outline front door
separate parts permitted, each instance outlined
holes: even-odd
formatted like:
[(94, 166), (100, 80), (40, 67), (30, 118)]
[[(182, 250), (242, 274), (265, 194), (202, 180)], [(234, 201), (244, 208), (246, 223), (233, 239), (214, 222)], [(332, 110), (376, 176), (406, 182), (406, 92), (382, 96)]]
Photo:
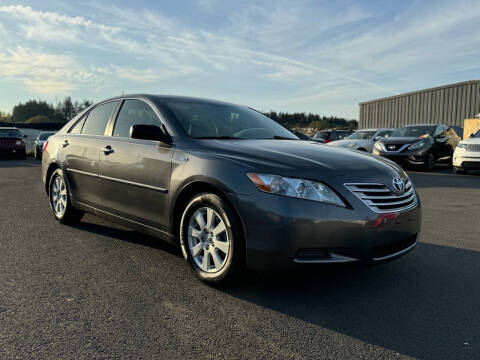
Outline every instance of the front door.
[(142, 100), (128, 99), (123, 102), (113, 127), (112, 136), (107, 138), (103, 141), (100, 153), (100, 164), (99, 173), (104, 199), (104, 205), (112, 214), (166, 231), (168, 227), (168, 213), (167, 208), (173, 147), (156, 141), (134, 139), (130, 138), (130, 129), (132, 125), (141, 124), (162, 126), (160, 119), (150, 105)]

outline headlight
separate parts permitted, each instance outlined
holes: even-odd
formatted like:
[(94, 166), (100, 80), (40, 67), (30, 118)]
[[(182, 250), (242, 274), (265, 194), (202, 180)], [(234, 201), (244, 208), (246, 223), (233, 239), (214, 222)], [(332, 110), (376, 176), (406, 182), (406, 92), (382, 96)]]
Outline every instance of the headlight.
[(415, 143), (409, 146), (408, 149), (409, 150), (416, 150), (421, 148), (425, 146), (426, 143), (424, 141), (420, 141), (420, 142)]
[(380, 142), (376, 142), (374, 146), (375, 148), (376, 149), (380, 151), (383, 151), (383, 149)]
[(461, 143), (458, 143), (457, 147), (465, 149), (467, 148), (467, 145), (465, 143), (459, 142)]
[(281, 176), (264, 174), (248, 173), (248, 177), (256, 186), (261, 191), (285, 196), (311, 200), (333, 204), (344, 207), (346, 206), (342, 200), (337, 196), (335, 192), (326, 185), (321, 183), (303, 179), (282, 177)]
[(21, 145), (22, 143), (22, 141), (20, 140), (16, 140), (15, 143), (15, 145)]

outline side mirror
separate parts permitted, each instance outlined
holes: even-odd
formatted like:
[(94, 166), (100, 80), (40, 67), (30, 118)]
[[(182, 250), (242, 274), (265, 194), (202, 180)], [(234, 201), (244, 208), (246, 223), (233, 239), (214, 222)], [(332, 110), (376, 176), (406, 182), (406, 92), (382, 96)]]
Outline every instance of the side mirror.
[(23, 135), (23, 138), (27, 138), (28, 136), (27, 135)]
[(380, 140), (381, 138), (381, 136), (376, 136), (374, 139), (375, 142)]
[(150, 125), (146, 125), (140, 124), (142, 125), (132, 125), (130, 129), (130, 137), (134, 139), (150, 140), (154, 141), (158, 141), (169, 144), (170, 143), (170, 139), (166, 133), (158, 126)]
[(471, 133), (469, 137), (471, 138), (475, 137), (475, 133)]
[(437, 135), (436, 137), (439, 138), (445, 138), (446, 137), (446, 133), (444, 130), (443, 132)]

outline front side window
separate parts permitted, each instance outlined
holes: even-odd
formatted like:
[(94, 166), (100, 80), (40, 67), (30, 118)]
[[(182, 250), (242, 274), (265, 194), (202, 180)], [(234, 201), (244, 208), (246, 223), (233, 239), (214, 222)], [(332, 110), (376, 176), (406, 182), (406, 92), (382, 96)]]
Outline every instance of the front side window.
[(271, 119), (257, 112), (246, 107), (228, 104), (178, 100), (172, 100), (165, 103), (178, 122), (189, 136), (193, 138), (198, 138), (249, 139), (286, 139), (299, 140), (296, 136), (286, 129)]
[(116, 137), (130, 138), (130, 130), (132, 125), (148, 125), (161, 126), (161, 123), (153, 109), (146, 103), (144, 101), (131, 99), (133, 100), (125, 100), (122, 106), (114, 126), (113, 136)]
[(105, 103), (97, 106), (90, 111), (86, 119), (81, 132), (82, 134), (91, 135), (99, 135), (103, 136), (105, 133), (106, 127), (109, 120), (116, 108), (118, 101), (113, 101), (111, 102)]
[(392, 133), (391, 137), (427, 137), (432, 136), (436, 128), (436, 126), (430, 126), (426, 125), (428, 126), (409, 126), (401, 128), (396, 130)]

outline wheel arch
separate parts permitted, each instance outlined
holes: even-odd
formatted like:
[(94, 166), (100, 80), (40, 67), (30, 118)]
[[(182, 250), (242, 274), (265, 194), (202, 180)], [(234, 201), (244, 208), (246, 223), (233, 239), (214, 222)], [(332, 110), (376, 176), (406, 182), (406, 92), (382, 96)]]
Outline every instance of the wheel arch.
[(232, 200), (227, 194), (227, 192), (223, 190), (218, 186), (204, 180), (197, 180), (189, 183), (182, 187), (182, 188), (178, 193), (173, 202), (173, 210), (171, 214), (171, 231), (175, 238), (176, 243), (180, 245), (179, 238), (179, 228), (182, 214), (190, 199), (195, 195), (206, 192), (214, 194), (218, 196), (230, 206), (241, 226), (241, 230), (246, 243), (246, 233), (243, 221), (238, 209)]
[(49, 187), (50, 179), (54, 171), (60, 168), (57, 163), (51, 163), (48, 168), (47, 171), (45, 179), (45, 190), (48, 196), (49, 192)]

